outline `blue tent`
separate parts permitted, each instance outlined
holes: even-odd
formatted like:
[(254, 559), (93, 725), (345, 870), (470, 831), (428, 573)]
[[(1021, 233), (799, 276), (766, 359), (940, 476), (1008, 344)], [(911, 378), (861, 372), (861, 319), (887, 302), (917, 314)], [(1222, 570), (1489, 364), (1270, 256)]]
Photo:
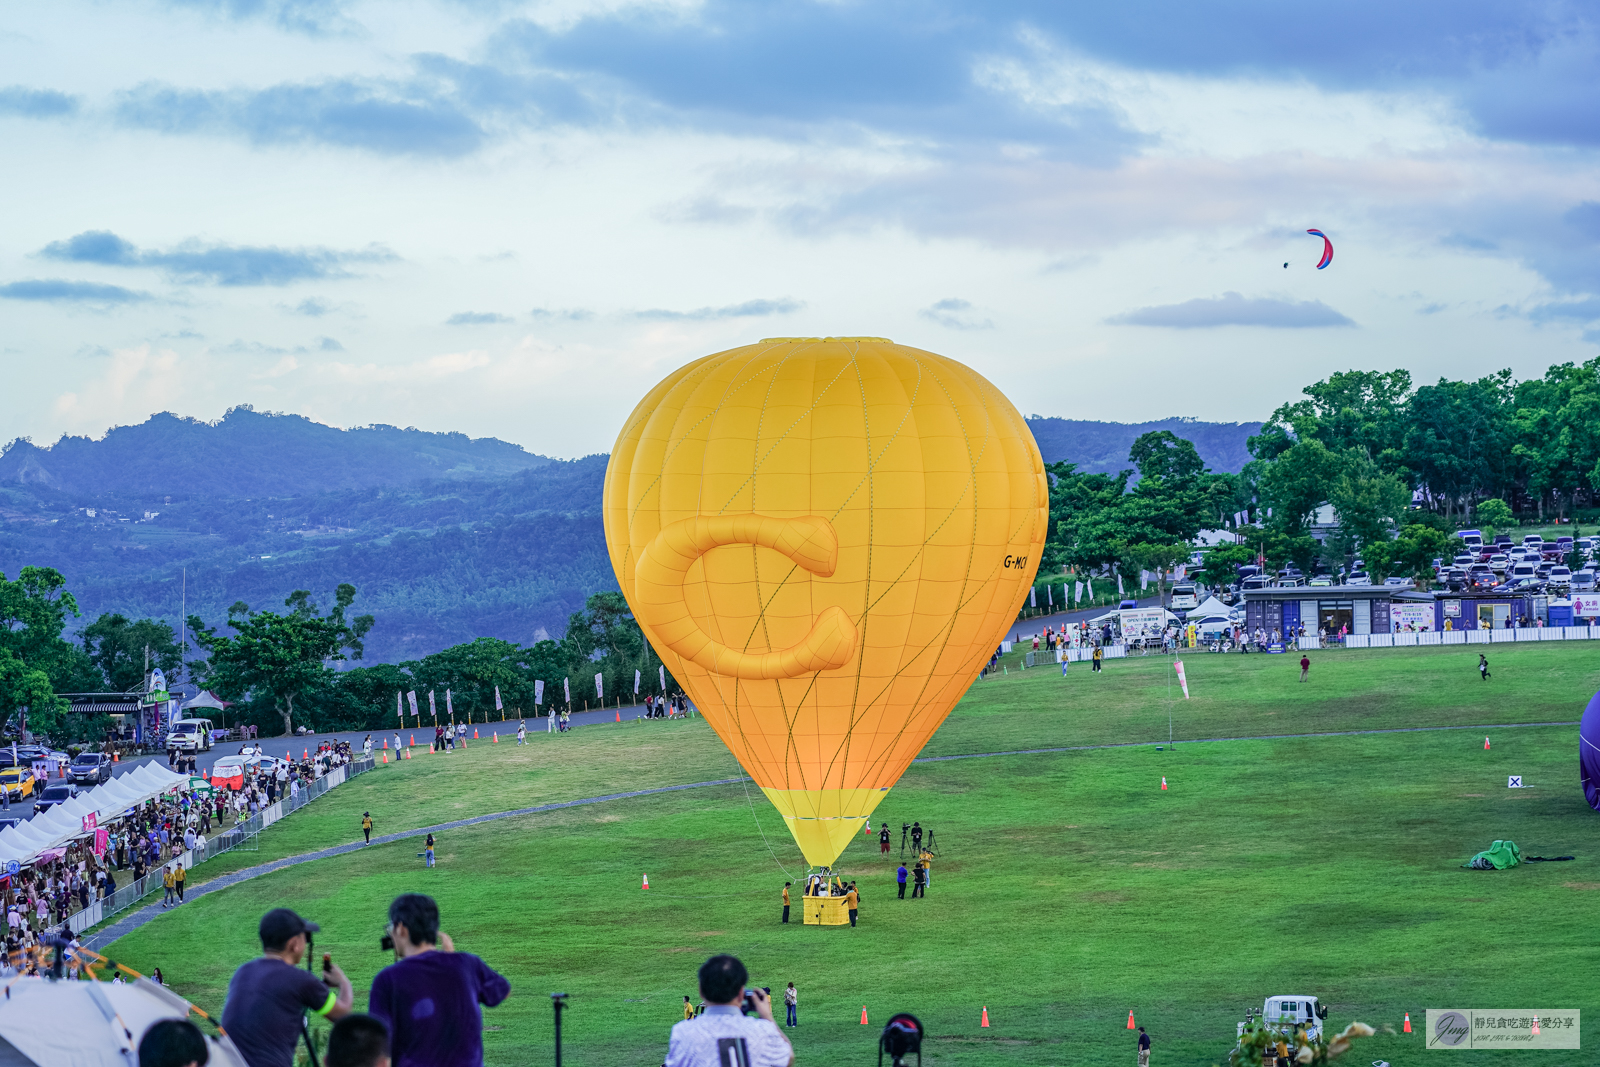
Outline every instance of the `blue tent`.
[(1588, 704), (1580, 722), (1580, 767), (1581, 779), (1587, 801), (1593, 809), (1600, 810), (1600, 693), (1597, 693)]

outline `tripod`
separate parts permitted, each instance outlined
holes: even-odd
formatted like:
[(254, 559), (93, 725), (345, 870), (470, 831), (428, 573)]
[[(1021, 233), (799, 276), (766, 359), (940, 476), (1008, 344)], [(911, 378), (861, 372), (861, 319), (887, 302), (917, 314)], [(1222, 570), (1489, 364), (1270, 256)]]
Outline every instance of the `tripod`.
[(904, 859), (910, 826), (910, 824), (902, 823), (902, 838), (900, 848), (900, 854), (902, 859)]
[(929, 852), (938, 856), (939, 852), (935, 842), (934, 831), (930, 828), (925, 828), (925, 837), (924, 848)]
[(562, 1061), (561, 1052), (561, 1018), (563, 1010), (568, 1007), (566, 1001), (569, 994), (563, 993), (551, 993), (554, 1013), (555, 1067), (560, 1067)]

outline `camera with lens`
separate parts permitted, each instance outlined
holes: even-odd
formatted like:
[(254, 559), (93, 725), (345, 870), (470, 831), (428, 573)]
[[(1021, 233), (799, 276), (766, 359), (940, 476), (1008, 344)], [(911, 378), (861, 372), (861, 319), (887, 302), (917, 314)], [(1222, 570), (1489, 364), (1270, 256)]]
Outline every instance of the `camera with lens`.
[(381, 950), (388, 952), (394, 951), (395, 945), (392, 935), (386, 932), (382, 937), (380, 941), (380, 946)]
[[(753, 992), (747, 991), (740, 1006), (741, 1014), (748, 1016), (757, 1015), (756, 999)], [(770, 1004), (771, 992), (770, 987), (761, 987)]]

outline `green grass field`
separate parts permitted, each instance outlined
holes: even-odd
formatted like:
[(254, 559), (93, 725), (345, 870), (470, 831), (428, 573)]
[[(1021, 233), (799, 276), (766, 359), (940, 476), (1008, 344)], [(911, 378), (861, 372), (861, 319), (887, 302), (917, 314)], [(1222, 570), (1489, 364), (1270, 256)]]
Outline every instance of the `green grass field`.
[[(290, 905), (323, 924), (317, 947), (334, 953), (356, 981), (358, 1006), (383, 959), (377, 945), (389, 898), (408, 889), (436, 895), (455, 941), (511, 977), (513, 998), (485, 1016), (490, 1064), (551, 1063), (550, 991), (571, 992), (566, 1063), (656, 1065), (699, 962), (717, 950), (740, 954), (760, 984), (800, 987), (802, 1027), (793, 1033), (800, 1062), (871, 1063), (877, 1026), (895, 1010), (913, 1010), (930, 1028), (930, 1064), (1099, 1064), (1131, 1063), (1127, 1011), (1152, 1031), (1156, 1064), (1212, 1064), (1230, 1047), (1234, 1023), (1270, 993), (1319, 995), (1339, 1026), (1353, 1018), (1396, 1027), (1409, 1010), (1420, 1033), (1378, 1036), (1345, 1062), (1419, 1063), (1425, 1007), (1596, 1007), (1593, 922), (1600, 899), (1599, 824), (1576, 788), (1574, 727), (1530, 727), (1479, 734), (1459, 731), (1165, 745), (1170, 707), (1175, 737), (1186, 739), (1575, 719), (1600, 682), (1600, 649), (1584, 643), (1493, 648), (1494, 681), (1482, 684), (1462, 648), (1313, 654), (1312, 681), (1302, 686), (1290, 656), (1186, 656), (1193, 700), (1167, 700), (1167, 660), (1112, 661), (1100, 677), (1076, 666), (1016, 672), (978, 684), (928, 746), (928, 755), (1132, 742), (1130, 747), (916, 764), (877, 812), (893, 825), (916, 818), (937, 829), (941, 852), (927, 900), (895, 900), (892, 865), (862, 840), (839, 861), (863, 886), (860, 929), (778, 925), (779, 889), (804, 863), (760, 791), (729, 785), (520, 817), (441, 836), (439, 868), (425, 872), (409, 841), (293, 868), (202, 898), (116, 942), (109, 954), (143, 970), (159, 965), (179, 991), (219, 1010), (231, 969), (255, 952), (255, 919), (270, 906)], [(200, 875), (357, 838), (360, 811), (372, 810), (382, 833), (552, 800), (732, 776), (736, 764), (701, 720), (600, 727), (414, 760), (360, 777), (263, 834), (263, 851), (201, 866)], [(1575, 855), (1575, 862), (1475, 873), (1458, 865), (1498, 836), (1516, 839), (1527, 855)], [(1583, 1053), (1461, 1053), (1465, 1063), (1579, 1065)], [(1532, 789), (1506, 790), (1506, 775), (1522, 774)]]

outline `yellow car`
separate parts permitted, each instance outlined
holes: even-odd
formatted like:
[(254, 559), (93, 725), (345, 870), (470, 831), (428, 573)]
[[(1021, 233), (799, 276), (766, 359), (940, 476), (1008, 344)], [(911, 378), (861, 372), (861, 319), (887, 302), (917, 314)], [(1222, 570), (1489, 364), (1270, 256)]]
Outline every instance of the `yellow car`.
[(35, 781), (31, 768), (8, 766), (0, 769), (0, 785), (11, 800), (18, 801), (32, 795), (34, 791)]

